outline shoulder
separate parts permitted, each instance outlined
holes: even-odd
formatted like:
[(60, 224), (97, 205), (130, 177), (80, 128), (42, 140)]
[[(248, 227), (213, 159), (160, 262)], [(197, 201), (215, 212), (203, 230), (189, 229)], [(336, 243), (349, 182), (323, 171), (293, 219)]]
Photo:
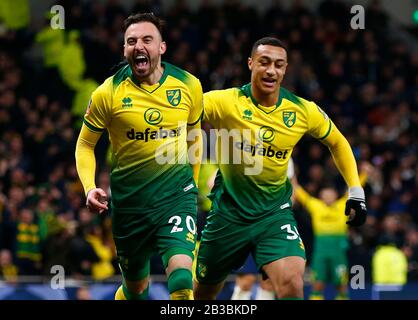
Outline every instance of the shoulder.
[(200, 84), (200, 82), (198, 78), (187, 71), (178, 67), (167, 62), (163, 62), (165, 68), (165, 72), (167, 76), (167, 77), (171, 77), (176, 79), (184, 83), (184, 84), (194, 86), (192, 85)]
[(129, 65), (124, 65), (118, 70), (116, 72), (113, 76), (110, 77), (104, 82), (109, 81), (109, 86), (111, 82), (113, 92), (117, 87), (126, 80), (131, 77), (132, 73), (132, 72)]
[(120, 85), (122, 83), (129, 77), (131, 73), (129, 65), (128, 65), (121, 67), (116, 73), (106, 79), (102, 84), (98, 86), (94, 93), (95, 95), (100, 94), (98, 95), (106, 96), (107, 95), (112, 96), (113, 94)]
[(205, 108), (212, 106), (210, 105), (215, 105), (219, 108), (222, 108), (224, 105), (226, 109), (227, 108), (236, 101), (237, 101), (239, 97), (241, 94), (239, 88), (227, 88), (229, 89), (216, 90), (212, 90), (205, 93), (204, 93), (203, 97), (205, 106)]
[(299, 96), (298, 96), (292, 92), (281, 86), (280, 91), (280, 97), (285, 100), (286, 100), (296, 106), (303, 111), (308, 112), (311, 108), (316, 107), (316, 104), (312, 101), (310, 101)]
[(203, 94), (204, 106), (204, 110), (206, 117), (210, 120), (214, 120), (211, 118), (223, 118), (232, 111), (231, 105), (237, 104), (236, 103), (239, 92), (239, 88), (230, 88), (228, 89), (216, 90), (212, 90), (207, 92)]
[[(240, 90), (242, 89), (237, 87), (235, 88), (222, 89), (216, 90), (212, 90), (205, 93), (204, 94), (205, 97), (215, 98), (219, 98), (223, 99), (228, 98), (237, 98), (241, 96), (244, 96), (244, 93)], [(229, 101), (224, 101), (227, 102), (231, 102)]]

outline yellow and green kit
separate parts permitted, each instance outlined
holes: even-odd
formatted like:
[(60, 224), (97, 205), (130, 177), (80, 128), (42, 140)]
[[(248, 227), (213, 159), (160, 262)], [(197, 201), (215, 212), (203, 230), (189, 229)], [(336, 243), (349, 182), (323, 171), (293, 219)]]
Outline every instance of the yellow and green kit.
[[(163, 255), (171, 248), (179, 248), (177, 252), (170, 254), (183, 253), (191, 255), (195, 245), (197, 189), (188, 157), (187, 133), (188, 127), (193, 126), (201, 120), (203, 109), (201, 82), (189, 73), (163, 61), (164, 72), (159, 82), (153, 85), (141, 83), (133, 76), (130, 66), (124, 66), (94, 91), (84, 118), (84, 122), (78, 145), (78, 170), (86, 193), (95, 187), (94, 178), (90, 173), (83, 174), (83, 161), (93, 161), (89, 148), (89, 141), (94, 141), (103, 131), (107, 130), (112, 150), (111, 185), (111, 203), (113, 223), (113, 234), (121, 267), (126, 279), (135, 280), (143, 278), (144, 274), (138, 274), (138, 270), (146, 270), (152, 250), (156, 250)], [(91, 166), (85, 166), (90, 172)]]
[[(291, 157), (293, 149), (303, 135), (308, 134), (320, 140), (325, 140), (336, 130), (335, 126), (323, 110), (314, 103), (298, 97), (281, 86), (277, 104), (265, 107), (259, 104), (252, 95), (251, 84), (247, 84), (242, 87), (211, 91), (204, 94), (204, 117), (217, 131), (217, 160), (220, 169), (210, 196), (212, 200), (212, 209), (203, 232), (198, 256), (196, 276), (199, 282), (210, 284), (218, 283), (225, 279), (231, 270), (242, 265), (251, 251), (259, 269), (266, 264), (286, 256), (299, 256), (306, 259), (303, 243), (299, 235), (291, 206), (292, 187), (287, 175), (288, 163)], [(225, 133), (230, 135), (226, 140)], [(242, 162), (236, 162), (237, 157)]]

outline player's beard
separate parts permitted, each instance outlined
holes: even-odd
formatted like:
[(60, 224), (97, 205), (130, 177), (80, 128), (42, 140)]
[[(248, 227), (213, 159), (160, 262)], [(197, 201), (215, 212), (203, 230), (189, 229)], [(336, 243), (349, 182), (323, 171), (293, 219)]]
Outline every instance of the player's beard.
[(148, 78), (154, 73), (158, 66), (159, 59), (157, 58), (148, 57), (148, 59), (147, 63), (144, 68), (137, 65), (134, 58), (130, 59), (129, 63), (133, 72), (137, 79), (141, 81), (146, 79)]

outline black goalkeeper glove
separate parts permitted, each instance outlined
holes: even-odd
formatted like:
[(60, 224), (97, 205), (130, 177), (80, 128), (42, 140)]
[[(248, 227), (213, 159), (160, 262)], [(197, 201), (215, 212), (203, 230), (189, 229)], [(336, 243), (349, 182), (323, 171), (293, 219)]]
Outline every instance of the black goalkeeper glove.
[(346, 223), (351, 226), (360, 226), (364, 224), (366, 220), (367, 216), (367, 207), (366, 207), (364, 191), (361, 187), (353, 187), (349, 189), (349, 194), (348, 199), (346, 203), (345, 215), (350, 216)]

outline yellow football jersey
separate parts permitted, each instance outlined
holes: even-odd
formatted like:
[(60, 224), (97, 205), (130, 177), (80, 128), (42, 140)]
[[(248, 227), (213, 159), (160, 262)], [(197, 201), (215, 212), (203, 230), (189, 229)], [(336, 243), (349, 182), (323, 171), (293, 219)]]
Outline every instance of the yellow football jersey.
[(202, 90), (200, 81), (189, 73), (163, 61), (164, 72), (159, 82), (151, 86), (142, 84), (137, 81), (128, 65), (123, 67), (114, 75), (110, 77), (93, 92), (84, 120), (85, 125), (91, 130), (97, 132), (108, 131), (112, 150), (111, 187), (112, 193), (112, 205), (120, 211), (133, 212), (152, 210), (168, 205), (184, 192), (197, 192), (191, 167), (187, 157), (187, 125), (193, 125), (200, 121), (203, 111)]
[(214, 201), (214, 207), (222, 211), (232, 219), (255, 219), (281, 210), (291, 206), (290, 198), (292, 191), (291, 185), (287, 178), (287, 167), (294, 147), (306, 132), (317, 139), (326, 139), (332, 130), (333, 124), (326, 114), (314, 103), (296, 96), (284, 88), (280, 89), (279, 99), (276, 105), (267, 107), (258, 104), (251, 93), (251, 85), (247, 84), (239, 88), (211, 91), (204, 94), (204, 119), (210, 122), (217, 131), (217, 161), (220, 168), (211, 197)]
[(315, 236), (328, 235), (345, 235), (348, 227), (346, 223), (347, 217), (344, 213), (347, 196), (342, 197), (330, 205), (329, 206), (321, 200), (311, 196), (302, 187), (298, 187), (296, 190), (296, 197), (303, 207), (308, 211), (312, 218), (312, 225)]

